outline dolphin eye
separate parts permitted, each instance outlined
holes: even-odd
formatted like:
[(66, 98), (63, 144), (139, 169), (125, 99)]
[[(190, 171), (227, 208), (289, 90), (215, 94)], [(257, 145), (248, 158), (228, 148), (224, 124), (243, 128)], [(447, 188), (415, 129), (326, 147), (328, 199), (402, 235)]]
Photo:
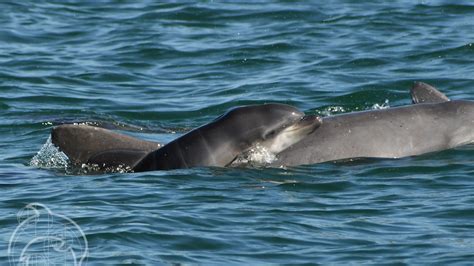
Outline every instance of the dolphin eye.
[(274, 130), (270, 131), (270, 132), (266, 134), (265, 138), (273, 137), (276, 133), (276, 130)]

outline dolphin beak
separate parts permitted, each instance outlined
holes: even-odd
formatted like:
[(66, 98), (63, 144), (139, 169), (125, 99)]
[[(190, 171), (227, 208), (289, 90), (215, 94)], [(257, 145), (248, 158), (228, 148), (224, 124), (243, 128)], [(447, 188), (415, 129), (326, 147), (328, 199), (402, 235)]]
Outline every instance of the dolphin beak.
[(294, 125), (298, 128), (308, 128), (309, 130), (310, 131), (306, 134), (310, 134), (311, 133), (322, 125), (322, 118), (318, 116), (314, 115), (306, 115), (302, 117), (300, 121), (299, 121)]
[(273, 154), (277, 154), (292, 145), (298, 142), (314, 131), (321, 126), (322, 122), (321, 118), (315, 115), (306, 115), (299, 119), (289, 126), (285, 128), (280, 132), (274, 136), (260, 143), (264, 147)]
[(322, 121), (321, 117), (314, 115), (305, 115), (300, 119), (284, 130), (286, 132), (300, 132), (300, 134), (305, 135), (312, 133), (315, 130), (321, 126), (322, 122)]

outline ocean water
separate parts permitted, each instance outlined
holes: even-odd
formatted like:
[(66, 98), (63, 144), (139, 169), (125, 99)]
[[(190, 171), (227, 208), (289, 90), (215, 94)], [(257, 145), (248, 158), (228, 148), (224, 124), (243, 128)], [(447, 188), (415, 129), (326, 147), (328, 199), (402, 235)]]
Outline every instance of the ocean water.
[(0, 188), (0, 263), (60, 264), (78, 262), (90, 265), (123, 264), (219, 264), (259, 265), (263, 264), (380, 265), (424, 264), (429, 265), (473, 265), (474, 258), (474, 148), (470, 146), (416, 157), (396, 160), (360, 160), (352, 162), (334, 162), (281, 169), (255, 168), (204, 168), (140, 173), (72, 174), (61, 168), (32, 165), (31, 160), (46, 143), (52, 127), (64, 123), (87, 122), (145, 139), (166, 142), (191, 129), (209, 121), (234, 106), (272, 102), (291, 104), (308, 113), (325, 115), (410, 104), (408, 90), (414, 81), (424, 81), (436, 86), (453, 99), (474, 99), (474, 3), (470, 1), (427, 0), (373, 1), (340, 0), (326, 1), (255, 1), (243, 2), (203, 1), (199, 3), (145, 1), (27, 1), (0, 1)]

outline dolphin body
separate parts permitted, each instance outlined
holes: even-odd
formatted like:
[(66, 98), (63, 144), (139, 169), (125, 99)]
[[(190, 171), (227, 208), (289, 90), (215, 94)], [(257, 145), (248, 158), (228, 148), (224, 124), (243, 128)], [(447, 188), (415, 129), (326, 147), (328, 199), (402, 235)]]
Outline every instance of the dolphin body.
[(461, 100), (450, 101), (447, 97), (435, 88), (425, 83), (416, 82), (411, 90), (413, 105), (392, 108), (351, 113), (324, 117), (321, 126), (303, 139), (278, 154), (276, 160), (270, 165), (276, 167), (302, 165), (357, 158), (399, 158), (443, 150), (474, 142), (474, 102)]

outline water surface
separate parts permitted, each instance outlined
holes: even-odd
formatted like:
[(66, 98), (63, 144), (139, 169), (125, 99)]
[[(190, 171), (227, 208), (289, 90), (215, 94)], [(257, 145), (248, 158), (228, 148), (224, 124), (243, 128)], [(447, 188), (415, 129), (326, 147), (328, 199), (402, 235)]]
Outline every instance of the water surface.
[[(399, 160), (369, 160), (311, 165), (285, 169), (203, 168), (165, 172), (92, 174), (72, 175), (61, 169), (38, 168), (30, 165), (30, 160), (47, 141), (52, 126), (63, 123), (92, 122), (138, 137), (165, 142), (188, 130), (211, 120), (233, 106), (271, 102), (291, 104), (307, 112), (325, 115), (370, 109), (375, 105), (395, 106), (410, 104), (408, 91), (414, 80), (432, 83), (453, 99), (474, 99), (474, 63), (474, 7), (471, 1), (357, 1), (343, 0), (306, 2), (280, 1), (177, 3), (159, 3), (151, 1), (1, 1), (0, 6), (0, 138), (0, 177), (1, 194), (0, 261), (19, 260), (19, 249), (8, 253), (8, 244), (13, 238), (14, 248), (21, 248), (33, 238), (51, 233), (46, 226), (27, 220), (33, 209), (21, 209), (31, 202), (44, 215), (47, 207), (55, 215), (40, 216), (39, 222), (51, 221), (49, 217), (69, 218), (80, 227), (88, 243), (87, 264), (261, 264), (268, 263), (291, 264), (315, 263), (322, 264), (470, 264), (474, 259), (474, 209), (473, 148), (468, 147)], [(52, 262), (71, 261), (64, 253), (37, 247), (35, 261), (47, 258)], [(70, 227), (76, 240), (74, 246), (79, 255), (85, 248), (77, 228)]]

